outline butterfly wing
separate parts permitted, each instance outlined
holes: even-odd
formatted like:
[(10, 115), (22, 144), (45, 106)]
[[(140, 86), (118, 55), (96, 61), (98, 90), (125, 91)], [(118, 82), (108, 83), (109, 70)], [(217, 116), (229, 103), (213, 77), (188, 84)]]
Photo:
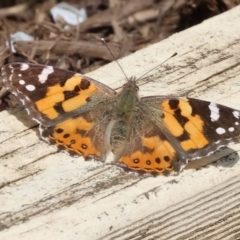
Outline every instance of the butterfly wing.
[(61, 149), (65, 149), (74, 154), (80, 154), (87, 158), (92, 157), (99, 159), (105, 158), (107, 147), (104, 140), (107, 126), (111, 118), (111, 103), (115, 98), (116, 92), (107, 86), (85, 76), (76, 73), (38, 64), (18, 63), (6, 64), (2, 69), (2, 77), (4, 86), (19, 98), (32, 118), (40, 124), (40, 132), (42, 137), (54, 144), (58, 145)]
[[(132, 169), (159, 173), (173, 171), (181, 171), (186, 165), (188, 161), (200, 158), (208, 155), (214, 152), (221, 147), (233, 142), (240, 142), (240, 112), (234, 109), (218, 104), (190, 98), (169, 98), (158, 96), (160, 97), (149, 97), (143, 98), (135, 119), (132, 125), (133, 128), (130, 134), (129, 142), (122, 148), (118, 154), (118, 160)], [(141, 126), (137, 128), (135, 127), (141, 117), (143, 119)]]

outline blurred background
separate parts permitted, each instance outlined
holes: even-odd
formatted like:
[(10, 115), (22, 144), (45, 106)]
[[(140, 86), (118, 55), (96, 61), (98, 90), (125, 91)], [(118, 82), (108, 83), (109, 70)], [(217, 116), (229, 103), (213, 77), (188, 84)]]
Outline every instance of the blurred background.
[(89, 72), (113, 60), (113, 58), (107, 49), (101, 41), (101, 37), (105, 39), (115, 58), (120, 58), (147, 46), (162, 40), (175, 33), (200, 23), (206, 19), (222, 13), (238, 5), (240, 0), (84, 0), (58, 1), (54, 0), (44, 1), (28, 0), (30, 1), (18, 0), (0, 0), (0, 67), (8, 62), (21, 61), (36, 63), (46, 64), (83, 73)]

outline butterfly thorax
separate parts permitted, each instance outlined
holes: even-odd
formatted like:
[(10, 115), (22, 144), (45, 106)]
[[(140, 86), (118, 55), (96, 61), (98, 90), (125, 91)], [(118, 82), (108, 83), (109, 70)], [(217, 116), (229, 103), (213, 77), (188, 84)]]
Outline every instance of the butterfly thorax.
[(116, 106), (116, 114), (117, 118), (122, 120), (124, 121), (131, 122), (135, 114), (134, 113), (136, 109), (136, 108), (139, 104), (140, 100), (138, 93), (139, 88), (138, 87), (136, 84), (136, 82), (135, 78), (131, 77), (128, 81), (123, 87), (121, 91), (119, 93), (117, 97)]

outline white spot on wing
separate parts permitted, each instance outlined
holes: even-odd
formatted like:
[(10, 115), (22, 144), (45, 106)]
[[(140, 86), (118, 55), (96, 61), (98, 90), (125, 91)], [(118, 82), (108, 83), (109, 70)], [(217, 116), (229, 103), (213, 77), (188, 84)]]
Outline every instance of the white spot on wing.
[(237, 111), (233, 111), (233, 114), (235, 118), (239, 119), (240, 113)]
[(39, 82), (43, 83), (41, 84), (45, 83), (48, 78), (48, 75), (54, 72), (54, 70), (52, 66), (47, 66), (42, 70), (41, 74), (38, 75), (38, 78)]
[(34, 91), (36, 89), (34, 85), (26, 85), (26, 89), (29, 91)]
[(22, 74), (18, 74), (18, 77), (22, 77)]
[(26, 84), (25, 83), (25, 81), (21, 79), (20, 81), (19, 79), (19, 84), (22, 85)]
[(232, 128), (231, 126), (228, 130), (231, 132), (235, 131), (234, 130), (233, 126)]
[(25, 63), (22, 63), (20, 66), (20, 70), (23, 71), (27, 70), (29, 68), (29, 64)]
[(27, 114), (30, 115), (30, 113), (29, 109), (26, 108)]
[(211, 103), (209, 104), (209, 108), (211, 112), (210, 118), (211, 116), (211, 121), (213, 122), (218, 120), (220, 116), (219, 113), (219, 109), (215, 103)]
[(237, 122), (235, 122), (235, 125), (239, 125), (239, 123)]
[(220, 127), (216, 129), (216, 132), (220, 135), (225, 133), (227, 131), (223, 128)]
[(8, 65), (8, 67), (12, 70), (10, 71), (11, 73), (12, 74), (14, 70), (12, 65)]

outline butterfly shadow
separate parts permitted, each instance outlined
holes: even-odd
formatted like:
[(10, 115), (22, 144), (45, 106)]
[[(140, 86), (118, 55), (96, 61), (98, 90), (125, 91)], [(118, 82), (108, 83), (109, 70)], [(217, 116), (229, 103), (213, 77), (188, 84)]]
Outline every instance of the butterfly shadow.
[(240, 158), (238, 152), (238, 151), (228, 147), (223, 147), (215, 152), (215, 153), (209, 156), (199, 159), (194, 160), (189, 162), (185, 169), (195, 169), (197, 170), (210, 164), (211, 164), (217, 167), (217, 166), (221, 166), (225, 168), (230, 168), (234, 166), (239, 160)]
[(9, 114), (13, 116), (23, 124), (27, 129), (31, 129), (36, 132), (37, 136), (40, 137), (40, 135), (38, 129), (39, 124), (37, 123), (33, 120), (31, 118), (27, 113), (23, 106), (20, 104), (13, 107), (8, 107), (6, 110)]
[(39, 125), (34, 121), (33, 121), (29, 115), (28, 116), (27, 112), (22, 104), (13, 94), (9, 93), (6, 89), (2, 88), (0, 92), (0, 111), (7, 111), (9, 114), (14, 116), (28, 128), (35, 128)]

